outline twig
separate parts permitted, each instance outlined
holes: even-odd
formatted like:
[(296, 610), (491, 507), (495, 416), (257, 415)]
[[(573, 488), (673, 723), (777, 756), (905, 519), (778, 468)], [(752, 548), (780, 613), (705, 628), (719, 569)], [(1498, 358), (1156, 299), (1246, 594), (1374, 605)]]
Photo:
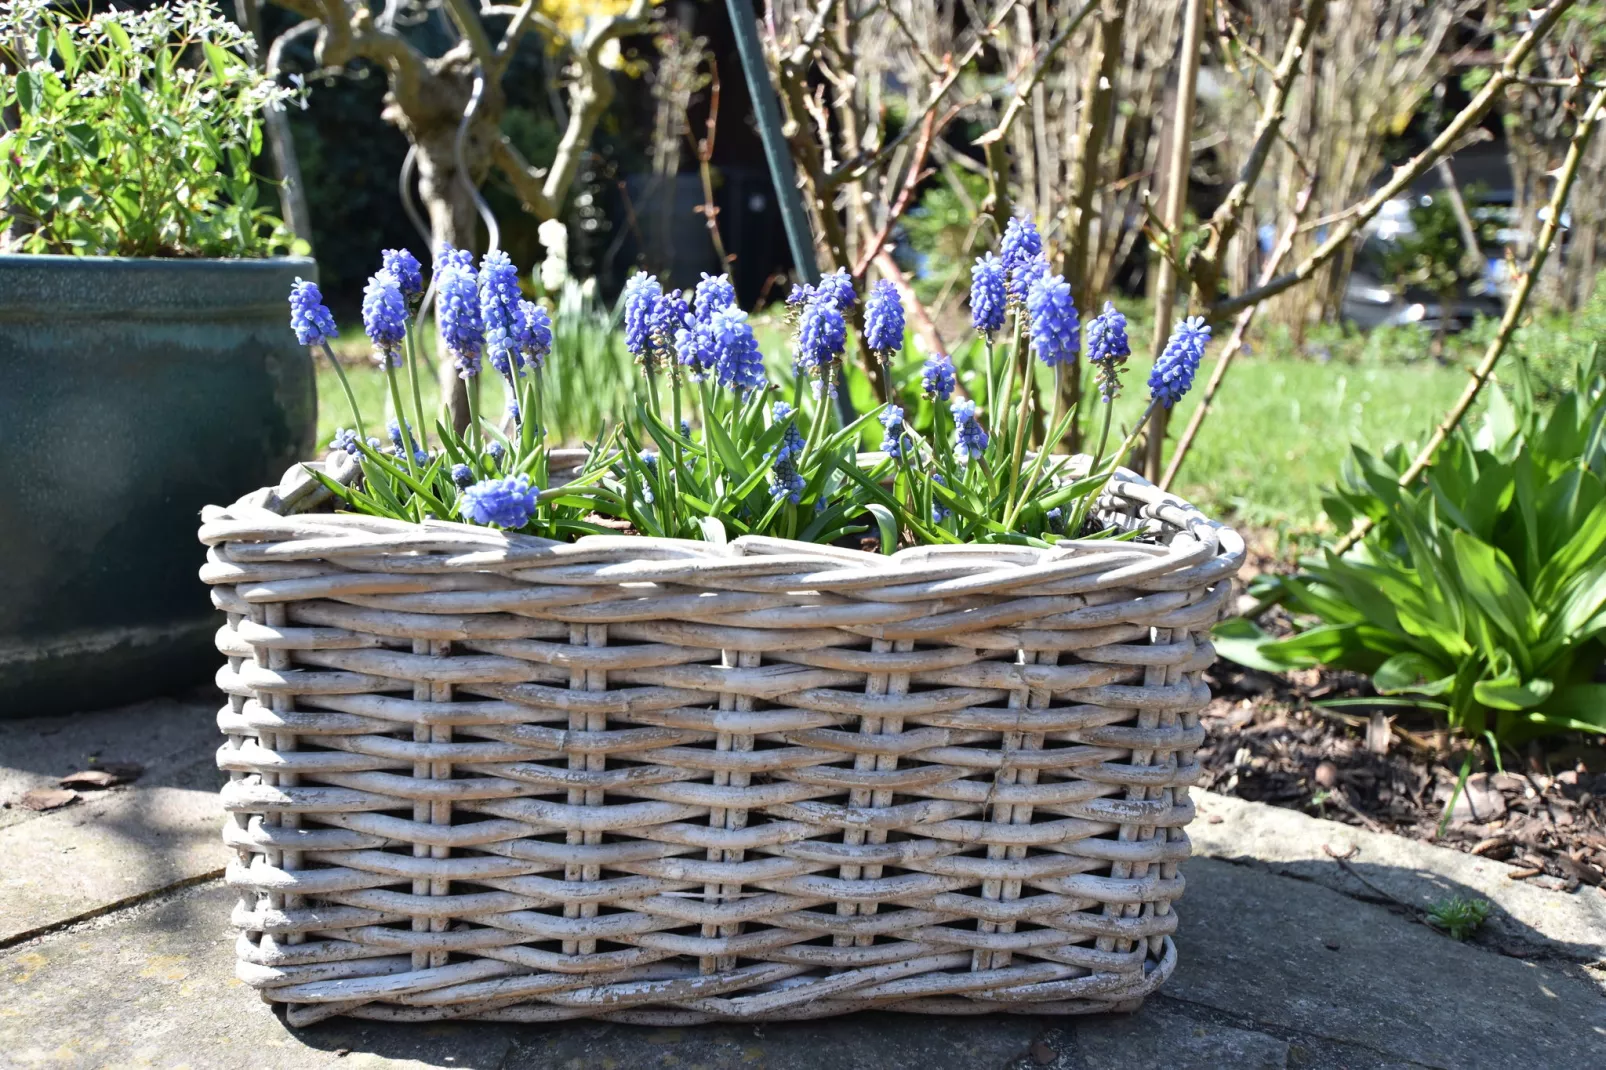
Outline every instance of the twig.
[[(1166, 174), (1166, 198), (1162, 223), (1169, 243), (1174, 248), (1181, 233), (1186, 205), (1191, 155), (1191, 145), (1204, 17), (1204, 0), (1187, 0), (1180, 51), (1180, 65)], [(1178, 267), (1172, 253), (1159, 258), (1155, 297), (1152, 353), (1158, 356), (1163, 350), (1170, 328), (1170, 320), (1178, 285)], [(1144, 475), (1154, 482), (1160, 477), (1169, 408), (1160, 407), (1149, 425), (1145, 454)]]
[(1380, 211), (1382, 207), (1408, 187), (1469, 130), (1478, 125), (1493, 102), (1519, 74), (1519, 69), (1539, 42), (1545, 38), (1575, 0), (1554, 0), (1549, 6), (1533, 19), (1528, 30), (1511, 49), (1503, 63), (1462, 111), (1458, 113), (1426, 149), (1396, 170), (1390, 180), (1360, 204), (1355, 212), (1338, 225), (1327, 239), (1291, 272), (1242, 294), (1216, 302), (1210, 309), (1211, 319), (1219, 319), (1280, 293), (1308, 279), (1351, 240), (1359, 229)]
[[(1194, 411), (1159, 484), (1161, 490), (1168, 490), (1175, 479), (1204, 421), (1210, 412), (1212, 404), (1233, 359), (1243, 348), (1244, 336), (1259, 305), (1252, 305), (1242, 310), (1237, 317), (1232, 334), (1218, 356), (1214, 370), (1197, 407)], [(1263, 268), (1261, 277), (1263, 281), (1272, 277), (1291, 250), (1303, 216), (1308, 209), (1315, 186), (1313, 181), (1306, 185), (1296, 199), (1292, 216)]]
[(1088, 0), (1067, 23), (1058, 34), (1048, 42), (1038, 54), (1036, 63), (1025, 82), (1017, 86), (998, 124), (973, 142), (976, 146), (987, 146), (1004, 138), (1033, 91), (1044, 77), (1056, 52), (1065, 44), (1097, 5), (1097, 0)]
[[(1455, 429), (1475, 401), (1505, 350), (1561, 227), (1561, 218), (1580, 164), (1606, 104), (1606, 88), (1601, 88), (1591, 100), (1572, 137), (1547, 210), (1547, 216), (1537, 242), (1532, 260), (1513, 293), (1495, 335), (1461, 395), (1407, 470), (1399, 477), (1399, 486), (1406, 487), (1415, 482), (1430, 465), (1437, 450)], [(1345, 553), (1372, 528), (1371, 517), (1362, 519), (1334, 549), (1337, 554)]]

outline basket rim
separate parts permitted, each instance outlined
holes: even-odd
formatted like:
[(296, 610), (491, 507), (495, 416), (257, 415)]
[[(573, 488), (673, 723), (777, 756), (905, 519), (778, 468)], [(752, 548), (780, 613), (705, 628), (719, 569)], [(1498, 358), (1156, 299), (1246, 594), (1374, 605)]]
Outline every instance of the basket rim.
[[(775, 566), (896, 573), (942, 566), (1024, 570), (1105, 554), (1150, 557), (1143, 572), (1234, 574), (1247, 554), (1243, 538), (1232, 526), (1210, 518), (1181, 496), (1161, 489), (1128, 468), (1118, 467), (1099, 499), (1104, 516), (1120, 515), (1157, 533), (1170, 529), (1172, 537), (1164, 543), (1065, 538), (1049, 549), (1009, 544), (918, 545), (887, 554), (768, 536), (747, 535), (722, 543), (634, 534), (588, 535), (569, 542), (436, 518), (418, 523), (360, 514), (313, 511), (333, 498), (307, 469), (348, 481), (359, 470), (346, 453), (333, 450), (324, 461), (301, 462), (288, 469), (279, 485), (253, 491), (229, 506), (205, 506), (198, 540), (210, 547), (225, 543), (266, 542), (301, 544), (302, 552), (275, 554), (275, 560), (307, 560), (328, 556), (448, 553), (469, 557), (463, 565), (487, 569), (549, 565), (680, 561), (707, 566), (766, 558)], [(1071, 473), (1085, 473), (1092, 460), (1084, 454), (1066, 458)], [(569, 449), (551, 452), (553, 461), (583, 460), (585, 450)], [(860, 453), (861, 462), (881, 459), (881, 453)]]

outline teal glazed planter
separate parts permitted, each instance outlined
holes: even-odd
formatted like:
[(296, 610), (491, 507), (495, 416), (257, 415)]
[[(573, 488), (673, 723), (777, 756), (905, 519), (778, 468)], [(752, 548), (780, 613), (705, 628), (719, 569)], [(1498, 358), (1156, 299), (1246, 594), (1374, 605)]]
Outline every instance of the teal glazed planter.
[(197, 573), (192, 534), (202, 507), (277, 481), (292, 462), (310, 455), (317, 411), (313, 364), (288, 327), (286, 296), (295, 277), (316, 278), (316, 264), (304, 257), (253, 261), (133, 259), (0, 255), (0, 629), (0, 717), (24, 717), (117, 705), (182, 689), (211, 675), (214, 611)]

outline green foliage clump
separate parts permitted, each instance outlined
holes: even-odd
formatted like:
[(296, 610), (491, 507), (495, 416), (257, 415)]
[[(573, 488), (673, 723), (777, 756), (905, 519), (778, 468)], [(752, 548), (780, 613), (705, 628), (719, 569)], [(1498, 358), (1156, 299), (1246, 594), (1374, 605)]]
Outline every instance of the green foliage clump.
[(253, 42), (212, 4), (196, 0), (155, 6), (144, 12), (108, 10), (80, 18), (42, 0), (21, 0), (0, 8), (0, 62), (17, 74), (0, 81), (0, 107), (15, 114), (15, 123), (0, 135), (0, 242), (11, 251), (84, 255), (258, 257), (290, 250), (295, 243), (283, 223), (257, 202), (259, 184), (250, 164), (262, 149), (261, 114), (282, 105), (292, 92), (274, 86), (249, 60)]
[(1491, 904), (1485, 900), (1453, 896), (1435, 902), (1427, 910), (1429, 922), (1455, 940), (1462, 941), (1477, 931), (1487, 919), (1491, 910)]
[(1451, 727), (1475, 738), (1490, 733), (1503, 745), (1569, 729), (1606, 733), (1606, 686), (1595, 679), (1606, 654), (1606, 364), (1597, 351), (1572, 377), (1580, 386), (1547, 411), (1534, 401), (1529, 379), (1520, 378), (1513, 402), (1494, 390), (1479, 430), (1454, 435), (1420, 481), (1402, 489), (1397, 482), (1410, 463), (1406, 450), (1396, 445), (1380, 459), (1357, 447), (1345, 465), (1341, 482), (1324, 507), (1343, 531), (1364, 516), (1376, 524), (1365, 539), (1341, 558), (1330, 550), (1303, 562), (1303, 576), (1269, 578), (1260, 590), (1277, 594), (1310, 625), (1290, 638), (1269, 641), (1245, 620), (1225, 624), (1218, 647), (1231, 659), (1273, 670), (1326, 664), (1368, 672), (1378, 692), (1444, 713)]

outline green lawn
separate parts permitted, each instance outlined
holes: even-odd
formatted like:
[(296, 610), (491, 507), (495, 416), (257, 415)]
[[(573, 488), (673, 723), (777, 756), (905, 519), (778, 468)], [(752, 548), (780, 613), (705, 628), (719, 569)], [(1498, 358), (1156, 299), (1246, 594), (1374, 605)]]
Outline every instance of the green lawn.
[[(1234, 363), (1174, 488), (1210, 514), (1246, 525), (1297, 533), (1317, 527), (1322, 520), (1320, 499), (1353, 443), (1377, 452), (1400, 440), (1414, 447), (1424, 441), (1466, 383), (1466, 372), (1428, 362), (1411, 365), (1361, 365), (1293, 359), (1254, 358)], [(1202, 384), (1172, 412), (1172, 443), (1186, 425), (1203, 389)], [(1117, 413), (1131, 420), (1139, 414), (1145, 395), (1138, 391), (1121, 400)], [(1199, 378), (1209, 376), (1209, 360)]]
[[(1427, 361), (1406, 364), (1316, 360), (1290, 356), (1259, 356), (1235, 362), (1175, 489), (1214, 516), (1292, 537), (1325, 527), (1319, 501), (1353, 442), (1378, 451), (1394, 441), (1420, 444), (1464, 385), (1465, 371)], [(372, 435), (381, 435), (390, 404), (382, 374), (362, 358), (367, 346), (361, 335), (343, 337), (337, 348), (347, 361), (347, 371)], [(328, 442), (337, 426), (350, 426), (348, 406), (332, 368), (319, 361), (319, 444)], [(1117, 428), (1137, 418), (1147, 398), (1143, 383), (1148, 361), (1136, 354), (1126, 375), (1127, 389), (1115, 408)], [(1214, 362), (1209, 355), (1195, 390), (1172, 414), (1172, 442), (1186, 424)], [(486, 413), (502, 412), (506, 398), (499, 380), (489, 376), (482, 406)], [(773, 362), (786, 348), (774, 325), (764, 324), (760, 335)], [(422, 369), (425, 412), (433, 415), (438, 393), (426, 369)], [(911, 351), (900, 370), (905, 377), (915, 374), (918, 364)], [(411, 404), (404, 377), (404, 398)]]

